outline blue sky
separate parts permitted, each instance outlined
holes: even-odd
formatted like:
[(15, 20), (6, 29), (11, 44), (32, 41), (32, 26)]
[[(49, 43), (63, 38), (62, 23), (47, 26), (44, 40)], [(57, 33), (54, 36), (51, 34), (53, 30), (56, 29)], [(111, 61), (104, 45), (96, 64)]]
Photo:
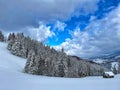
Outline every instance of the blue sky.
[[(55, 33), (57, 33), (57, 37), (55, 37), (49, 38), (49, 40), (48, 44), (53, 45), (58, 45), (65, 41), (67, 37), (68, 38), (72, 38), (70, 34), (68, 33), (70, 33), (69, 30), (73, 30), (77, 27), (78, 27), (82, 30), (80, 31), (84, 31), (87, 26), (90, 22), (90, 20), (92, 16), (96, 18), (97, 19), (101, 19), (105, 17), (107, 13), (108, 13), (114, 9), (119, 5), (120, 1), (118, 0), (102, 0), (97, 3), (98, 7), (97, 5), (98, 9), (97, 10), (91, 13), (85, 14), (84, 13), (80, 15), (77, 17), (73, 15), (74, 16), (71, 16), (69, 20), (65, 20), (64, 22), (67, 26), (65, 28), (63, 32), (59, 32), (59, 34), (57, 30)], [(78, 11), (81, 12), (81, 11), (82, 10)]]
[(8, 1), (10, 0), (0, 0), (0, 30), (4, 32), (6, 35), (11, 32), (23, 32), (27, 35), (31, 36), (32, 38), (43, 42), (53, 47), (58, 50), (62, 48), (64, 48), (66, 53), (72, 55), (76, 55), (80, 57), (86, 58), (98, 56), (103, 55), (107, 55), (115, 52), (120, 50), (119, 46), (120, 36), (120, 0), (21, 0), (19, 1), (15, 0), (11, 0), (11, 2)]

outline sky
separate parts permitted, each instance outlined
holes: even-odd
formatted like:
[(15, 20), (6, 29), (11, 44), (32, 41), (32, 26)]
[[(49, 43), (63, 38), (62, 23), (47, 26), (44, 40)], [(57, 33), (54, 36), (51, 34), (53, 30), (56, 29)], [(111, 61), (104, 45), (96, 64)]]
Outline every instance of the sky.
[(112, 54), (112, 53), (120, 51), (120, 0), (18, 0), (0, 0), (0, 30), (7, 35), (11, 32), (15, 32), (16, 33), (20, 32), (24, 32), (24, 34), (29, 36), (34, 39), (45, 43), (45, 44), (49, 45), (57, 50), (61, 50), (61, 48), (64, 48), (65, 52), (70, 55), (76, 55), (83, 58), (89, 58), (99, 56)]

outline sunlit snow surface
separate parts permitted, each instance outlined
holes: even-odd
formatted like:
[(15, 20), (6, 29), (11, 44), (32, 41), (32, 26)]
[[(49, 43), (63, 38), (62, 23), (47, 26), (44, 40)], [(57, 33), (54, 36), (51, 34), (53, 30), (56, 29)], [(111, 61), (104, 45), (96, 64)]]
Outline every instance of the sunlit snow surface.
[(15, 56), (11, 54), (10, 53), (6, 48), (8, 44), (0, 43), (0, 90), (120, 90), (120, 75), (116, 75), (115, 78), (107, 79), (102, 78), (101, 76), (97, 77), (98, 76), (93, 77), (79, 78), (66, 78), (48, 77), (42, 76), (30, 75), (23, 73), (22, 73), (26, 60)]

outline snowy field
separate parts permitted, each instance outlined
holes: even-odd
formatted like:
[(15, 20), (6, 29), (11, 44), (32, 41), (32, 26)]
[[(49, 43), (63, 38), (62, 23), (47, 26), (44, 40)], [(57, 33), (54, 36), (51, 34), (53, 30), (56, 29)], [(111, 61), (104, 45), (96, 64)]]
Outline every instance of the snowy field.
[(26, 60), (15, 56), (11, 54), (10, 53), (6, 48), (8, 44), (0, 43), (0, 90), (120, 90), (120, 75), (116, 75), (115, 78), (107, 79), (102, 78), (101, 76), (99, 77), (95, 77), (77, 78), (64, 78), (48, 77), (42, 76), (30, 75), (23, 73), (22, 72), (23, 69), (25, 64)]

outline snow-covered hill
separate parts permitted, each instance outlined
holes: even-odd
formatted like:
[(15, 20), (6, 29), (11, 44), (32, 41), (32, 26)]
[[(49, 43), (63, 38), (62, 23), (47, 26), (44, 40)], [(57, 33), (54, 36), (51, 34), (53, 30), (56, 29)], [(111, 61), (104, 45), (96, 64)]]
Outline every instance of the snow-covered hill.
[(11, 71), (18, 72), (22, 72), (23, 69), (26, 62), (26, 60), (13, 55), (7, 50), (7, 44), (5, 43), (1, 43), (0, 41), (0, 68), (5, 69)]
[(66, 78), (48, 77), (42, 76), (30, 75), (23, 73), (22, 73), (26, 60), (15, 56), (11, 54), (10, 53), (6, 48), (7, 48), (7, 44), (3, 43), (0, 43), (0, 90), (120, 90), (120, 85), (119, 87), (120, 79), (120, 75), (116, 75), (115, 78), (107, 79), (102, 78), (101, 76), (99, 77), (95, 77), (77, 78)]
[[(105, 67), (111, 70), (113, 70), (113, 68), (116, 68), (117, 71), (119, 67), (119, 61), (106, 59), (104, 60), (105, 59), (100, 59), (99, 58), (92, 60), (92, 61), (99, 64), (104, 64), (102, 65), (107, 66)], [(108, 66), (109, 66), (109, 67), (108, 68)]]

